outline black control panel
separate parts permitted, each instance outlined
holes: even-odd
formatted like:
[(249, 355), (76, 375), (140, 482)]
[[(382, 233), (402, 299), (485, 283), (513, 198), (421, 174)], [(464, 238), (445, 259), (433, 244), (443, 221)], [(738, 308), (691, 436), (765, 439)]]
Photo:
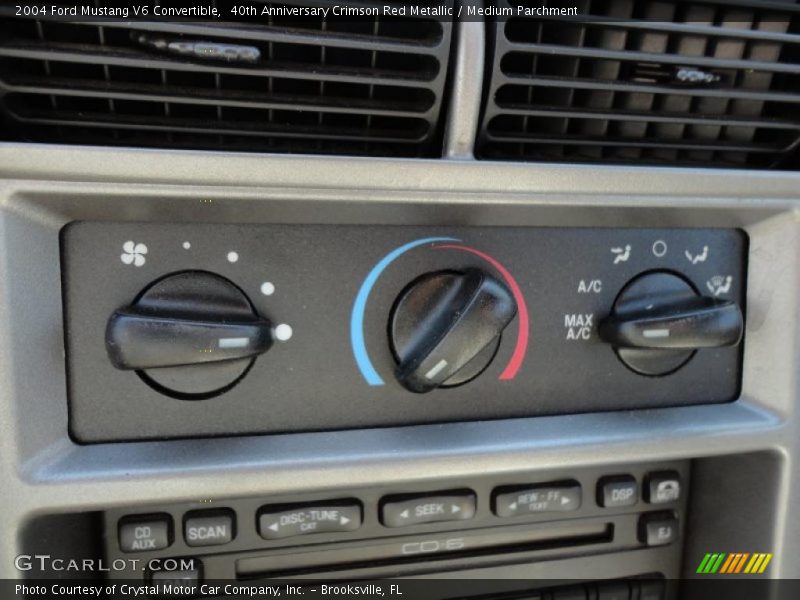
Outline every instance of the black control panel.
[(744, 320), (746, 236), (737, 230), (685, 229), (602, 229), (276, 225), (186, 225), (82, 222), (67, 226), (62, 233), (71, 433), (80, 442), (323, 430), (488, 419), (731, 401), (738, 396)]
[[(109, 574), (115, 578), (151, 581), (182, 579), (196, 584), (216, 580), (239, 581), (316, 576), (326, 579), (357, 578), (386, 578), (428, 573), (449, 569), (480, 568), (482, 564), (517, 563), (646, 549), (664, 549), (678, 557), (685, 523), (690, 471), (688, 461), (476, 478), (448, 486), (445, 482), (419, 484), (406, 488), (356, 489), (341, 493), (323, 491), (312, 495), (222, 500), (106, 511), (104, 518), (107, 559), (129, 566)], [(666, 560), (652, 566), (663, 569)]]

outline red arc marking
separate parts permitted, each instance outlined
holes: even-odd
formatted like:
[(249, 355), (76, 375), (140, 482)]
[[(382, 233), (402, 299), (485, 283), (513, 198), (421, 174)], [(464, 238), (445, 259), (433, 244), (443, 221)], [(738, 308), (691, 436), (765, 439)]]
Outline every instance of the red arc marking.
[(529, 334), (529, 318), (525, 299), (517, 282), (507, 269), (494, 258), (476, 249), (466, 246), (450, 244), (433, 246), (437, 249), (451, 249), (464, 251), (476, 255), (492, 265), (503, 277), (508, 285), (517, 304), (519, 320), (517, 342), (511, 358), (498, 379), (502, 380), (510, 380), (514, 378), (521, 367), (526, 354)]

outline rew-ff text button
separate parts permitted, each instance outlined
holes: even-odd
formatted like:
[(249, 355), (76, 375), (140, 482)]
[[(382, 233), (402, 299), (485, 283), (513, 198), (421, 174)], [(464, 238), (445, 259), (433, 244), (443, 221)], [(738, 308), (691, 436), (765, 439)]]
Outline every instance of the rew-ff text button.
[(496, 490), (494, 498), (494, 512), (499, 517), (511, 517), (529, 514), (556, 512), (570, 512), (580, 509), (582, 497), (580, 484), (574, 483), (536, 485), (531, 487), (504, 489)]

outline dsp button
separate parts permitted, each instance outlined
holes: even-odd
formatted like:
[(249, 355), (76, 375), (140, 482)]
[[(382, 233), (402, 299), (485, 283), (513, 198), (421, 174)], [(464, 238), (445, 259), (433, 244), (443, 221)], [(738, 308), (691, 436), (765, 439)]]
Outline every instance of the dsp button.
[(172, 542), (172, 518), (168, 515), (153, 515), (155, 516), (126, 517), (120, 522), (118, 532), (119, 544), (121, 552), (140, 552), (157, 550), (167, 548)]
[(229, 511), (197, 511), (188, 514), (184, 521), (184, 537), (187, 545), (192, 547), (221, 545), (231, 542), (234, 537), (234, 515)]
[(275, 505), (262, 507), (258, 519), (259, 533), (264, 539), (276, 539), (316, 533), (337, 532), (344, 532), (357, 530), (362, 525), (362, 516), (361, 505), (357, 503), (348, 504), (329, 504), (297, 506)]
[(582, 499), (581, 488), (579, 484), (573, 482), (562, 484), (549, 484), (539, 485), (523, 488), (502, 488), (495, 491), (494, 500), (494, 512), (499, 517), (511, 517), (528, 514), (555, 512), (570, 512), (580, 509)]
[(473, 492), (423, 496), (408, 499), (408, 497), (390, 497), (383, 500), (381, 511), (381, 521), (385, 527), (404, 527), (426, 523), (467, 520), (474, 518), (476, 507), (476, 498)]
[(631, 506), (637, 504), (638, 494), (638, 484), (634, 477), (627, 475), (616, 475), (602, 478), (598, 483), (597, 494), (597, 501), (599, 506), (607, 508), (614, 508)]

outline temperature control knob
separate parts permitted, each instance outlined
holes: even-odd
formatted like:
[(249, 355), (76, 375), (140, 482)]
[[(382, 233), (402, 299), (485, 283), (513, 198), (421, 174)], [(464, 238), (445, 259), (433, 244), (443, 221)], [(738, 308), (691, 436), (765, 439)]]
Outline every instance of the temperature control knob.
[(480, 374), (492, 361), (499, 345), (501, 333), (514, 317), (517, 310), (512, 294), (501, 282), (482, 270), (471, 268), (461, 272), (445, 271), (426, 274), (408, 286), (395, 303), (389, 326), (392, 349), (397, 362), (396, 375), (400, 383), (410, 391), (421, 393), (440, 387), (448, 387), (465, 383)]
[(600, 323), (598, 331), (600, 338), (614, 346), (620, 359), (630, 368), (640, 374), (653, 376), (666, 375), (678, 369), (689, 360), (697, 349), (738, 345), (743, 335), (743, 318), (739, 306), (733, 301), (700, 296), (686, 280), (675, 274), (667, 272), (654, 272), (639, 276), (625, 286), (615, 302), (611, 316)]
[(106, 330), (106, 348), (112, 364), (119, 369), (137, 371), (144, 380), (162, 393), (184, 399), (202, 399), (224, 392), (237, 382), (248, 370), (257, 356), (268, 350), (273, 342), (271, 322), (256, 313), (245, 294), (230, 281), (218, 275), (201, 271), (187, 271), (170, 275), (151, 284), (131, 305), (115, 311), (109, 319)]

